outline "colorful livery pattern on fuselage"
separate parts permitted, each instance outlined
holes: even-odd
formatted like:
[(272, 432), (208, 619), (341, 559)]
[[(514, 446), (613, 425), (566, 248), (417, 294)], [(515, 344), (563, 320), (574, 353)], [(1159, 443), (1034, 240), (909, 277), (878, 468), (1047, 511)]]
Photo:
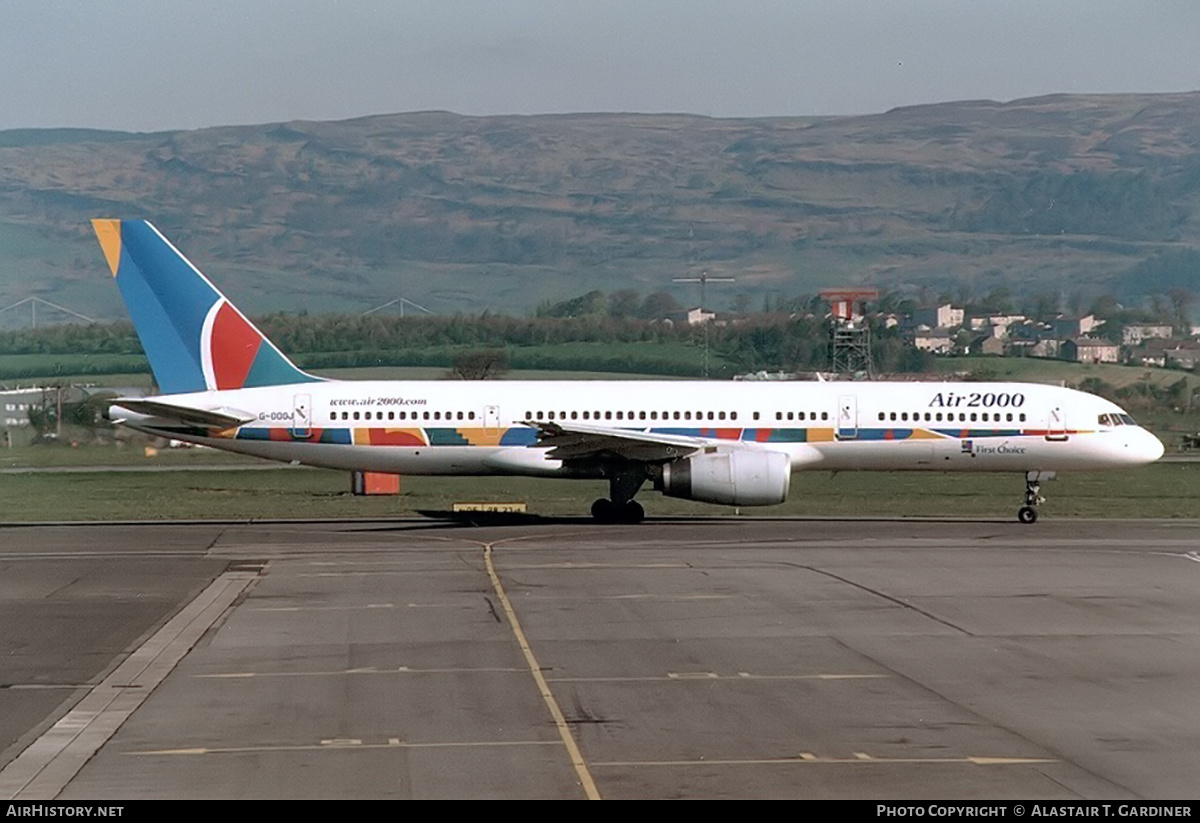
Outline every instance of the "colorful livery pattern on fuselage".
[[(461, 474), (587, 474), (580, 466), (566, 468), (538, 445), (538, 428), (530, 423), (586, 423), (623, 431), (690, 438), (739, 447), (772, 449), (787, 453), (795, 469), (937, 469), (955, 471), (1058, 471), (1105, 468), (1149, 462), (1162, 452), (1157, 439), (1137, 426), (1123, 423), (1121, 408), (1103, 398), (1055, 386), (1024, 385), (1020, 408), (995, 409), (945, 412), (928, 405), (947, 383), (804, 382), (743, 383), (623, 381), (355, 382), (305, 384), (292, 393), (275, 388), (175, 396), (174, 402), (192, 406), (235, 409), (255, 421), (201, 441), (234, 451), (331, 467), (415, 474), (444, 474), (448, 464)], [(982, 389), (1011, 389), (1013, 384), (974, 384)], [(173, 433), (186, 441), (198, 439), (181, 428)], [(413, 405), (396, 405), (398, 388)], [(604, 467), (597, 462), (590, 476), (604, 477)], [(513, 461), (511, 451), (533, 452)], [(380, 397), (394, 401), (388, 404), (370, 402)]]
[(648, 479), (667, 495), (728, 505), (766, 505), (786, 499), (792, 472), (811, 469), (1002, 471), (1025, 474), (1026, 504), (1019, 517), (1027, 523), (1035, 520), (1040, 478), (1057, 471), (1113, 468), (1152, 462), (1162, 455), (1162, 444), (1114, 404), (1096, 396), (1061, 387), (1012, 383), (609, 381), (331, 381), (309, 375), (295, 366), (150, 224), (142, 221), (96, 220), (95, 229), (162, 391), (157, 397), (114, 400), (115, 416), (128, 426), (150, 433), (266, 458), (331, 468), (406, 474), (563, 476), (608, 479), (611, 500), (597, 500), (592, 512), (598, 519), (637, 522), (642, 512), (632, 498)]

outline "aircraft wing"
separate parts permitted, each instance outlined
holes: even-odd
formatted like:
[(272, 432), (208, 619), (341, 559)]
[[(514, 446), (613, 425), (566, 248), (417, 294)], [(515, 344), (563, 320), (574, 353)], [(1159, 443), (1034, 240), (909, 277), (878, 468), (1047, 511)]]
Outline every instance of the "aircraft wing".
[(254, 417), (224, 409), (203, 409), (164, 402), (160, 400), (118, 398), (109, 402), (111, 406), (117, 406), (135, 413), (190, 426), (196, 426), (224, 431), (252, 421)]
[(637, 430), (548, 422), (524, 421), (538, 431), (538, 445), (551, 447), (547, 457), (559, 460), (575, 460), (606, 456), (617, 457), (637, 462), (654, 463), (670, 461), (692, 453), (714, 443), (713, 439), (650, 432)]

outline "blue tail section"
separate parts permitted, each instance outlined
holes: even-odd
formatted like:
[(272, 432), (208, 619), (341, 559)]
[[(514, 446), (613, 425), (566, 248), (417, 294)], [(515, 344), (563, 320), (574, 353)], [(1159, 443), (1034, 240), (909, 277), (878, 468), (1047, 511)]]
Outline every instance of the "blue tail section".
[(162, 393), (169, 394), (313, 382), (320, 379), (301, 371), (268, 340), (222, 293), (147, 221), (93, 220), (93, 226)]

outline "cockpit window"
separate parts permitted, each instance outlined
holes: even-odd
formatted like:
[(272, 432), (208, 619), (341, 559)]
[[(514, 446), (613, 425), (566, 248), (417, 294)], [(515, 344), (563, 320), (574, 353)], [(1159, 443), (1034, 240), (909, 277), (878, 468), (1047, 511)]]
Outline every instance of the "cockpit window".
[(1110, 414), (1100, 414), (1098, 420), (1099, 424), (1103, 426), (1110, 426), (1137, 425), (1135, 421), (1130, 415), (1123, 413), (1114, 413)]

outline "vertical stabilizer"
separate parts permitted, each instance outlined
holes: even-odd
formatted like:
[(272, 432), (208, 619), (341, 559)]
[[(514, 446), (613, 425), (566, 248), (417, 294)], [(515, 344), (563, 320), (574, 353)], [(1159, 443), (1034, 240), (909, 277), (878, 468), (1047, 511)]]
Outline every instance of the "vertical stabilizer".
[(243, 314), (148, 221), (94, 220), (93, 226), (162, 393), (166, 394), (290, 384), (319, 380), (295, 367)]

